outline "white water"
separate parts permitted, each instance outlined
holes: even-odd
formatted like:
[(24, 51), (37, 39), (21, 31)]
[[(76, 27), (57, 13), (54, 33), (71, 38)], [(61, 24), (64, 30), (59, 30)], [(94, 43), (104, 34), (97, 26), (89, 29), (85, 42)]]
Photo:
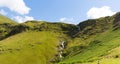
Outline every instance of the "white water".
[(62, 53), (64, 52), (60, 51), (62, 52), (59, 52), (59, 56), (61, 60), (62, 56), (63, 58)]
[(62, 59), (63, 58), (62, 53), (63, 55), (63, 51), (65, 47), (65, 42), (63, 41), (59, 44), (61, 45), (59, 55), (60, 59)]
[(64, 44), (65, 42), (63, 40), (61, 44), (63, 49), (64, 49), (65, 45)]

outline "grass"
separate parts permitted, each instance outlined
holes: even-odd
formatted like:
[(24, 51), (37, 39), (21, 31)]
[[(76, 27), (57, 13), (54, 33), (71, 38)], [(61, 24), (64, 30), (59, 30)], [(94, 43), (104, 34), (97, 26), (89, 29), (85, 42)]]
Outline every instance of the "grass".
[(82, 52), (68, 59), (64, 59), (61, 63), (60, 61), (60, 64), (64, 63), (68, 64), (66, 63), (80, 63), (91, 62), (95, 61), (99, 59), (101, 59), (102, 56), (106, 55), (108, 51), (118, 46), (120, 46), (120, 42), (119, 44), (120, 40), (120, 36), (119, 33), (120, 35), (120, 30), (115, 30), (117, 31), (109, 31), (104, 33), (97, 36), (96, 36), (95, 40), (99, 41), (100, 42), (92, 41), (86, 49)]
[[(120, 61), (120, 58), (113, 58), (105, 59), (107, 58), (100, 60), (99, 59), (99, 64), (120, 64), (119, 59)], [(80, 64), (98, 64), (98, 61), (94, 61), (94, 62), (82, 63), (77, 63)]]
[(56, 47), (59, 43), (59, 39), (57, 38), (59, 34), (56, 33), (43, 31), (44, 32), (29, 31), (27, 32), (20, 33), (5, 39), (1, 41), (0, 42), (0, 63), (3, 64), (50, 64), (50, 62), (57, 53), (57, 49)]
[[(57, 60), (58, 62), (59, 60), (58, 55), (60, 51), (58, 50), (60, 46), (60, 42), (63, 40), (66, 41), (70, 38), (71, 38), (68, 34), (75, 34), (73, 33), (77, 31), (72, 29), (77, 29), (77, 27), (75, 25), (62, 23), (54, 23), (46, 22), (42, 21), (42, 22), (33, 21), (29, 21), (24, 23), (18, 24), (11, 24), (14, 23), (14, 22), (8, 18), (5, 17), (1, 15), (0, 20), (2, 21), (0, 25), (1, 28), (0, 29), (1, 32), (0, 33), (1, 34), (0, 37), (1, 38), (0, 43), (0, 63), (3, 64), (52, 64), (50, 63)], [(71, 29), (74, 32), (72, 33), (71, 33)]]
[[(98, 60), (100, 60), (100, 64), (120, 64), (119, 60), (120, 60), (119, 56), (120, 56), (120, 47), (120, 36), (119, 24), (114, 24), (115, 19), (117, 21), (115, 22), (120, 21), (113, 18), (115, 17), (105, 17), (97, 19), (92, 19), (79, 23), (81, 24), (76, 25), (61, 23), (52, 23), (43, 21), (39, 22), (34, 20), (32, 21), (28, 21), (24, 23), (18, 24), (12, 20), (2, 15), (0, 15), (0, 64), (55, 64), (51, 62), (57, 62), (60, 60), (62, 60), (57, 56), (59, 56), (59, 52), (63, 51), (63, 56), (62, 61), (57, 64), (97, 64), (98, 62)], [(60, 50), (61, 43), (60, 45), (61, 40), (62, 41), (65, 41), (65, 48), (64, 50)], [(81, 29), (81, 32), (80, 30), (78, 34), (78, 25)], [(114, 27), (114, 31), (113, 29)]]
[(0, 14), (0, 24), (5, 23), (18, 23), (14, 21)]
[(40, 25), (43, 23), (46, 23), (43, 21), (28, 21), (24, 23), (23, 24), (27, 26), (28, 26), (33, 29), (35, 26), (39, 26)]

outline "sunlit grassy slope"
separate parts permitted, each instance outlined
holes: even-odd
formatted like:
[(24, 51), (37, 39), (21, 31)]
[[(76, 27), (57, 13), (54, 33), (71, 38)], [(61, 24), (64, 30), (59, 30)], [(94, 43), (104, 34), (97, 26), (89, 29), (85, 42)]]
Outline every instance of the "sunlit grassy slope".
[[(16, 23), (10, 19), (0, 15), (0, 64), (57, 64), (55, 63), (62, 64), (120, 64), (120, 42), (119, 44), (120, 40), (120, 13), (118, 13), (112, 16), (104, 17), (96, 19), (90, 19), (80, 23), (77, 25), (61, 23), (61, 22), (56, 23), (52, 23), (43, 21), (38, 21), (32, 20), (34, 21), (29, 21), (20, 24)], [(63, 44), (61, 44), (62, 41), (66, 42)], [(62, 56), (61, 58), (59, 57)]]
[[(23, 23), (19, 24), (15, 23), (11, 20), (10, 19), (5, 17), (1, 15), (0, 20), (1, 20), (0, 29), (0, 63), (3, 64), (50, 64), (54, 62), (58, 62), (59, 60), (59, 50), (61, 43), (61, 41), (66, 41), (73, 36), (70, 35), (73, 35), (77, 30), (76, 31), (77, 27), (75, 25), (62, 23), (53, 23), (42, 21), (30, 21)], [(74, 32), (71, 32), (72, 31)]]
[(0, 14), (0, 40), (6, 37), (6, 36), (11, 30), (12, 26), (17, 25), (15, 24), (19, 24), (18, 23), (4, 16)]
[[(105, 56), (101, 57), (101, 59), (99, 61), (100, 64), (120, 64), (120, 60), (119, 62), (120, 58), (119, 59), (120, 53), (120, 51), (119, 53), (120, 49), (120, 46), (117, 47), (112, 49), (113, 50), (107, 51), (107, 54)], [(97, 64), (98, 62), (98, 60), (95, 61), (87, 63), (82, 63), (85, 64)]]
[[(64, 52), (66, 55), (62, 61), (58, 63), (61, 64), (119, 64), (120, 62), (120, 61), (118, 61), (120, 58), (119, 59), (120, 53), (119, 55), (120, 37), (120, 23), (119, 21), (120, 13), (118, 13), (110, 17), (105, 17), (97, 19), (91, 19), (83, 22), (78, 25), (81, 29), (80, 33), (76, 35), (76, 36), (73, 40), (69, 42), (68, 46), (65, 50)], [(112, 51), (116, 53), (109, 52)], [(116, 50), (113, 50), (114, 49)]]
[(57, 49), (56, 47), (59, 43), (58, 35), (59, 35), (58, 33), (48, 32), (45, 31), (41, 32), (31, 31), (26, 32), (20, 33), (5, 39), (1, 41), (0, 42), (0, 64), (50, 64), (50, 62), (55, 55), (56, 53), (57, 55)]
[(0, 24), (3, 23), (16, 23), (16, 22), (0, 14)]
[[(118, 52), (114, 53), (112, 53), (111, 52), (112, 57), (108, 58), (106, 58), (110, 53), (109, 51), (115, 48), (116, 47), (120, 46), (120, 42), (119, 44), (120, 40), (120, 30), (112, 31), (110, 31), (112, 30), (105, 32), (99, 35), (96, 35), (96, 36), (92, 42), (90, 43), (88, 47), (84, 49), (85, 50), (80, 53), (75, 55), (75, 56), (68, 58), (64, 59), (61, 63), (67, 63), (65, 64), (70, 63), (82, 63), (91, 62), (91, 63), (95, 61), (97, 62), (100, 58), (101, 61), (99, 61), (103, 64), (108, 64), (110, 63), (113, 64), (111, 63), (116, 64), (114, 62), (120, 63), (120, 61), (116, 61), (118, 60), (120, 55), (118, 50), (115, 50)], [(75, 53), (74, 51), (73, 53)], [(116, 57), (117, 55), (117, 59)], [(106, 59), (103, 59), (104, 58)], [(114, 61), (111, 61), (112, 60)]]

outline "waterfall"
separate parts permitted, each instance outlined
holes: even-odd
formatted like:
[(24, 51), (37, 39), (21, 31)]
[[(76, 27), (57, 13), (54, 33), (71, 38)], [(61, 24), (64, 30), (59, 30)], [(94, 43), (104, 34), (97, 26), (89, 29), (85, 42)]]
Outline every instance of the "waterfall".
[(63, 51), (59, 52), (59, 56), (61, 60), (63, 56), (62, 55), (63, 52), (61, 52)]
[(62, 60), (63, 56), (62, 56), (64, 48), (65, 48), (65, 42), (63, 40), (60, 44), (60, 48), (59, 55), (60, 60)]
[(65, 45), (63, 44), (66, 42), (62, 41), (61, 46), (64, 50)]

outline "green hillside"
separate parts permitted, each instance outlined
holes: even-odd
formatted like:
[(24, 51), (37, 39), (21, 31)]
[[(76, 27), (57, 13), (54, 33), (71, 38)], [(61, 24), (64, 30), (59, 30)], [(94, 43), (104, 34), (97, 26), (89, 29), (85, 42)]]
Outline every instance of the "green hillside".
[(96, 19), (89, 19), (85, 21), (81, 22), (77, 25), (69, 24), (59, 22), (49, 23), (51, 22), (41, 21), (28, 21), (24, 23), (19, 24), (6, 17), (1, 15), (0, 18), (0, 64), (120, 64), (120, 42), (120, 12), (119, 12), (112, 16), (109, 16)]
[[(103, 56), (106, 55), (107, 55), (110, 50), (116, 47), (120, 46), (120, 42), (119, 44), (120, 40), (119, 37), (120, 39), (119, 33), (120, 35), (120, 30), (115, 30), (117, 31), (108, 31), (102, 34), (98, 35), (95, 36), (93, 41), (90, 42), (89, 46), (87, 46), (84, 50), (84, 51), (76, 53), (77, 52), (72, 52), (77, 54), (74, 56), (71, 57), (73, 58), (66, 58), (63, 60), (63, 64), (64, 62), (67, 63), (75, 63), (90, 62), (96, 61), (105, 57)], [(114, 55), (113, 57), (114, 59), (116, 55)], [(118, 56), (119, 58), (119, 55)]]
[(6, 35), (10, 32), (12, 27), (18, 23), (0, 14), (0, 40), (1, 40), (7, 37)]
[[(81, 30), (76, 36), (70, 43), (68, 46), (68, 47), (65, 51), (66, 56), (65, 57), (60, 63), (61, 64), (75, 63), (76, 64), (82, 63), (83, 64), (98, 64), (96, 63), (105, 64), (119, 64), (120, 62), (118, 60), (120, 59), (119, 56), (120, 55), (119, 52), (114, 53), (112, 52), (108, 52), (115, 48), (116, 50), (116, 47), (119, 51), (118, 47), (119, 49), (120, 43), (119, 44), (120, 40), (120, 35), (119, 37), (120, 32), (119, 28), (120, 24), (119, 26), (119, 21), (120, 13), (118, 13), (110, 17), (106, 17), (97, 19), (92, 19), (82, 22), (79, 24), (77, 25), (80, 26)], [(114, 61), (111, 61), (112, 60)]]
[(0, 24), (5, 23), (16, 23), (16, 22), (0, 14)]
[[(5, 64), (50, 64), (55, 63), (61, 60), (59, 56), (61, 44), (62, 41), (66, 41), (71, 38), (74, 33), (78, 31), (75, 29), (78, 29), (77, 26), (71, 24), (59, 23), (52, 23), (41, 21), (42, 22), (34, 21), (30, 21), (20, 24), (4, 23), (0, 25), (2, 29), (1, 28), (1, 33), (2, 35), (0, 37), (1, 37), (0, 46), (0, 63)], [(73, 31), (73, 33), (70, 32)], [(74, 29), (76, 30), (73, 30)]]
[(50, 62), (51, 61), (52, 61), (55, 55), (56, 53), (57, 55), (57, 50), (56, 46), (60, 45), (59, 44), (59, 42), (58, 35), (60, 34), (56, 33), (43, 31), (44, 32), (29, 31), (27, 32), (20, 33), (5, 39), (1, 41), (0, 42), (0, 63), (3, 64), (49, 64)]

